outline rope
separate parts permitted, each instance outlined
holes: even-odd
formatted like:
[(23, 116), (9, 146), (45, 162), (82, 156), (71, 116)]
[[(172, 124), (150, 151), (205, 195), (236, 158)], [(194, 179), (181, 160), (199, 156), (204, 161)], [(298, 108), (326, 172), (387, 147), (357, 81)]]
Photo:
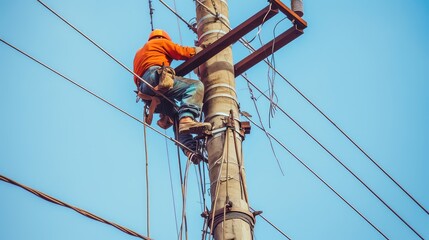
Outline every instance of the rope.
[(140, 238), (146, 240), (150, 240), (150, 238), (148, 237), (143, 236), (133, 231), (119, 225), (115, 223), (108, 221), (89, 212), (66, 203), (59, 200), (46, 194), (26, 186), (15, 181), (2, 175), (0, 175), (0, 180), (12, 184), (21, 188), (47, 201), (73, 210), (84, 216), (92, 219), (106, 224), (112, 226), (125, 233), (132, 236)]

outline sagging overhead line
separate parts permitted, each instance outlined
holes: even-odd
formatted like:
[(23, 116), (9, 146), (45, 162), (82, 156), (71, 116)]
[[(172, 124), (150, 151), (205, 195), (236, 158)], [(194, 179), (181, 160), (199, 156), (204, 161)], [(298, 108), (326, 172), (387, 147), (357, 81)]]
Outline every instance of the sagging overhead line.
[(121, 226), (113, 222), (108, 221), (89, 212), (66, 203), (59, 200), (46, 194), (31, 188), (15, 181), (2, 175), (0, 175), (0, 180), (4, 181), (5, 182), (19, 187), (45, 200), (58, 205), (71, 209), (84, 216), (92, 219), (106, 224), (112, 226), (129, 235), (140, 238), (144, 240), (150, 240), (150, 238), (146, 237), (135, 232), (127, 228)]

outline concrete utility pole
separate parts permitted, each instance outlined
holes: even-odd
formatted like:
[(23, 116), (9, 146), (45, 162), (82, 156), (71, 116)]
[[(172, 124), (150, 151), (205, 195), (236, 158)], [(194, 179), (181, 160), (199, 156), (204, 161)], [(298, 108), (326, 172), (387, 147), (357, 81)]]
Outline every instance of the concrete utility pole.
[[(233, 239), (238, 240), (253, 240), (253, 226), (255, 222), (253, 214), (249, 210), (242, 151), (242, 137), (240, 133), (239, 112), (235, 88), (234, 67), (232, 60), (232, 50), (231, 46), (217, 54), (199, 67), (200, 76), (205, 86), (205, 97), (204, 108), (205, 120), (213, 125), (213, 135), (209, 137), (207, 144), (211, 199), (211, 210), (208, 214), (210, 228), (215, 240)], [(199, 44), (200, 45), (213, 43), (230, 30), (221, 22), (228, 23), (228, 6), (226, 0), (196, 0)]]

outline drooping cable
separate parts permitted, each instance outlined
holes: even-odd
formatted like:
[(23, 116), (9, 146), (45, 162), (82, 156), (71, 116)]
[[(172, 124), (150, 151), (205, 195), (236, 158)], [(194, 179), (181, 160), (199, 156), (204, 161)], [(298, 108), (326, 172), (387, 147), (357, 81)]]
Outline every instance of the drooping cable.
[[(170, 158), (168, 144), (167, 140), (165, 139), (166, 152), (167, 156), (168, 166), (170, 183), (170, 187), (172, 196), (173, 206), (174, 217), (175, 221), (176, 233), (179, 234), (178, 223), (177, 218), (177, 214), (175, 197), (173, 183), (171, 167), (171, 163)], [(166, 130), (164, 130), (165, 135), (166, 134)]]
[(41, 192), (24, 185), (2, 175), (0, 175), (0, 180), (12, 184), (21, 188), (45, 200), (58, 205), (71, 209), (84, 216), (100, 222), (114, 227), (123, 232), (132, 236), (140, 238), (146, 240), (150, 240), (150, 238), (148, 237), (143, 236), (129, 229), (112, 222), (106, 220), (87, 211), (76, 207), (61, 201), (53, 197)]
[[(390, 239), (379, 229), (368, 219), (361, 213), (350, 203), (332, 187), (324, 180), (312, 169), (306, 164), (296, 155), (288, 148), (281, 142), (269, 132), (266, 133), (284, 149), (295, 159), (308, 170), (318, 179), (325, 185), (333, 192), (351, 208), (369, 224), (379, 233), (387, 240)], [(262, 131), (266, 131), (263, 128), (256, 123), (250, 118), (246, 116), (243, 116)]]
[(187, 187), (189, 171), (190, 166), (191, 162), (192, 152), (191, 157), (189, 157), (186, 163), (185, 171), (184, 176), (182, 187), (182, 195), (183, 199), (182, 212), (182, 221), (180, 231), (180, 235), (179, 239), (181, 240), (184, 233), (185, 235), (185, 239), (188, 240), (188, 231), (187, 222), (186, 209), (187, 191)]
[[(278, 98), (276, 93), (274, 89), (275, 85), (275, 79), (276, 75), (275, 71), (272, 70), (272, 68), (268, 67), (268, 73), (267, 73), (269, 81), (269, 95), (270, 97), (269, 102), (269, 106), (268, 123), (270, 128), (271, 126), (271, 120), (274, 116), (276, 111), (276, 107), (278, 102)], [(279, 24), (286, 19), (288, 18), (286, 17), (285, 17), (276, 23), (273, 29), (273, 39), (270, 58), (269, 61), (267, 58), (267, 60), (272, 66), (276, 67), (275, 56), (275, 50), (274, 52), (276, 41), (276, 29)]]

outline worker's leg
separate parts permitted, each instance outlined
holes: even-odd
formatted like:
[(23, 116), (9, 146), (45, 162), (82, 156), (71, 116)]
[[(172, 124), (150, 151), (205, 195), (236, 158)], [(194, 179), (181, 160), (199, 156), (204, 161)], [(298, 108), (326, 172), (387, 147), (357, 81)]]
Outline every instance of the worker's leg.
[(164, 93), (171, 98), (175, 99), (178, 104), (179, 110), (178, 109), (179, 119), (185, 117), (190, 117), (194, 120), (200, 116), (202, 104), (204, 93), (204, 87), (201, 81), (180, 77), (176, 77), (174, 83), (173, 88)]
[(202, 104), (204, 93), (204, 87), (201, 81), (180, 77), (176, 77), (175, 79), (173, 88), (164, 93), (173, 99), (178, 103), (179, 107), (178, 111), (179, 127), (179, 132), (183, 134), (191, 133), (191, 129), (210, 129), (211, 125), (208, 123), (200, 123), (195, 120), (200, 116), (201, 112)]
[[(142, 76), (143, 79), (149, 84), (153, 87), (157, 86), (159, 81), (159, 74), (157, 73), (157, 69), (161, 68), (158, 66), (153, 66), (155, 67), (150, 67)], [(139, 87), (139, 91), (145, 94), (153, 96), (156, 95), (152, 89), (145, 83), (141, 82)]]

